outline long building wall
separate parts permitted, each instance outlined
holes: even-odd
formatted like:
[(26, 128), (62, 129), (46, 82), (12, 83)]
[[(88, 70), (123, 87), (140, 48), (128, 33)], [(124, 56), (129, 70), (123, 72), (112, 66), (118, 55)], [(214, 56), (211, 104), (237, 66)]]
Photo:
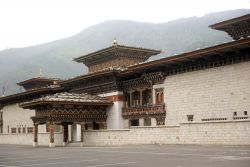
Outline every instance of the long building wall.
[[(235, 111), (238, 117), (249, 117), (250, 115), (250, 62), (245, 62), (237, 64), (197, 71), (174, 75), (166, 77), (164, 84), (153, 86), (156, 87), (164, 87), (164, 101), (166, 105), (167, 114), (166, 115), (166, 125), (180, 125), (178, 124), (188, 122), (187, 115), (193, 115), (193, 122), (202, 121), (225, 120), (232, 120)], [(245, 110), (248, 115), (243, 115)]]
[[(84, 132), (84, 146), (111, 146), (143, 144), (211, 144), (234, 145), (250, 145), (250, 120), (235, 120), (233, 121), (218, 122), (208, 123), (183, 123), (178, 126), (147, 127), (135, 127), (131, 129), (115, 130), (90, 130)], [(33, 139), (33, 134), (0, 134), (0, 144), (13, 144), (32, 145)], [(38, 144), (48, 146), (49, 142), (49, 133), (42, 133), (38, 135)], [(63, 137), (61, 133), (55, 133), (55, 142), (56, 146), (61, 146)]]
[(115, 130), (97, 131), (93, 131), (85, 132), (84, 141), (84, 145), (102, 146), (109, 145), (122, 145), (145, 144), (211, 144), (234, 145), (250, 145), (250, 120), (246, 121), (229, 121), (225, 122), (203, 123), (186, 123), (179, 126), (148, 127), (140, 127), (134, 128), (127, 130)]
[(181, 124), (180, 129), (180, 134), (181, 144), (214, 144), (235, 145), (250, 145), (250, 120), (236, 120), (232, 121), (218, 122), (202, 123), (187, 123)]

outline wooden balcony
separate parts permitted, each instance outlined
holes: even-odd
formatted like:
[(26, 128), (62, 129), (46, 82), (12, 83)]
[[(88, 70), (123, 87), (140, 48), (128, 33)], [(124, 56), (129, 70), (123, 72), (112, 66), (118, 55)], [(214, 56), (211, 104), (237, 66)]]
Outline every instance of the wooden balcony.
[(122, 110), (122, 114), (123, 118), (128, 119), (149, 118), (147, 117), (164, 118), (165, 120), (166, 115), (165, 104), (157, 104), (153, 105), (138, 106), (132, 107), (124, 107)]

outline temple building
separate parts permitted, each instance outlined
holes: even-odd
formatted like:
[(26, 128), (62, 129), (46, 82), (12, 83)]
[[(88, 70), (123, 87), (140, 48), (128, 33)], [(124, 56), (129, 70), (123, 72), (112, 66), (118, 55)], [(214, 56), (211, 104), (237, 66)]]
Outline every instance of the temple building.
[(150, 57), (162, 53), (158, 50), (120, 45), (115, 39), (111, 46), (76, 58), (73, 60), (87, 66), (89, 70), (86, 74), (65, 80), (36, 77), (17, 83), (26, 91), (0, 98), (0, 144), (23, 144), (36, 146), (41, 145), (47, 145), (51, 147), (78, 143), (82, 145), (115, 145), (138, 144), (232, 144), (250, 145), (250, 139), (250, 40), (250, 15), (246, 15), (209, 26), (214, 29), (227, 32), (234, 40), (230, 42), (172, 56), (153, 61), (147, 61)]

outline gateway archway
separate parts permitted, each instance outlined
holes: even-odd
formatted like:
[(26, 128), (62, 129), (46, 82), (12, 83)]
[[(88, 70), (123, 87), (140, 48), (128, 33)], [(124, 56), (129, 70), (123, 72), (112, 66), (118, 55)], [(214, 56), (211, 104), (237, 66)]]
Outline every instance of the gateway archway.
[[(80, 141), (83, 145), (83, 133), (84, 129), (92, 124), (93, 128), (97, 128), (106, 129), (106, 125), (107, 115), (106, 108), (112, 104), (114, 104), (103, 97), (95, 96), (84, 93), (85, 94), (65, 93), (59, 93), (52, 95), (50, 95), (27, 102), (20, 104), (21, 107), (27, 109), (35, 109), (36, 113), (34, 117), (30, 117), (33, 121), (34, 125), (34, 141), (33, 146), (38, 146), (38, 126), (42, 124), (48, 124), (49, 126), (50, 139), (49, 144), (50, 147), (55, 147), (54, 134), (54, 125), (61, 125), (63, 128), (63, 141), (65, 146), (68, 142), (69, 138), (73, 141)], [(69, 135), (69, 126), (71, 127)]]

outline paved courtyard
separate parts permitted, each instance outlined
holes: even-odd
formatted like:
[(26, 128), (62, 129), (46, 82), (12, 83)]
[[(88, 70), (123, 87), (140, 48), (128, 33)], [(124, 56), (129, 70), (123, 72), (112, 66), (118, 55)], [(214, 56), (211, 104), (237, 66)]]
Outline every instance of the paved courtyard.
[(151, 145), (133, 146), (111, 147), (61, 147), (51, 148), (45, 147), (33, 148), (30, 146), (0, 145), (0, 167), (44, 167), (42, 166), (51, 167), (110, 167), (108, 166), (123, 167), (209, 167), (250, 167), (250, 146), (220, 146), (198, 145)]

